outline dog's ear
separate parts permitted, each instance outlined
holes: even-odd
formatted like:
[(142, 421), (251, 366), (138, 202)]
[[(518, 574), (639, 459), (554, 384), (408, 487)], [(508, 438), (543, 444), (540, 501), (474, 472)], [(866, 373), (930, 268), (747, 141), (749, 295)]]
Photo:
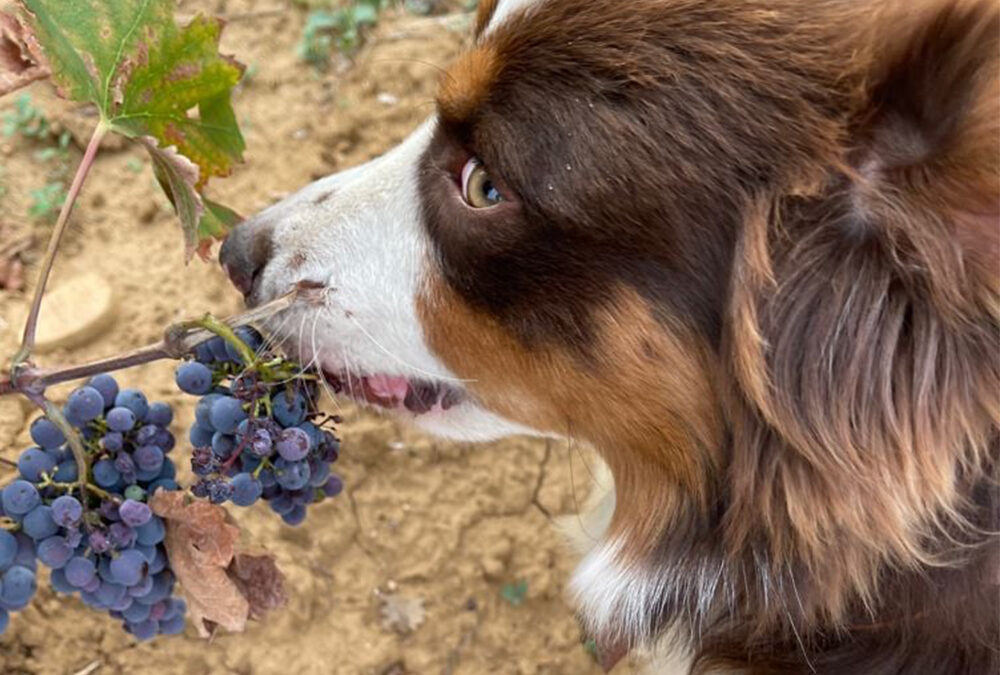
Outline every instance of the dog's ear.
[(921, 2), (876, 24), (870, 52), (859, 48), (857, 58), (865, 60), (863, 94), (844, 131), (847, 148), (823, 187), (808, 196), (756, 198), (743, 229), (735, 263), (725, 349), (739, 390), (734, 403), (733, 515), (765, 508), (763, 531), (749, 531), (748, 519), (734, 516), (728, 526), (735, 545), (767, 541), (771, 560), (821, 577), (824, 588), (801, 612), (836, 618), (851, 590), (868, 594), (883, 562), (915, 565), (945, 554), (928, 543), (942, 527), (954, 537), (969, 515), (965, 500), (980, 477), (1000, 418), (1000, 366), (997, 358), (1000, 203), (1000, 92), (997, 67), (1000, 6), (994, 1)]

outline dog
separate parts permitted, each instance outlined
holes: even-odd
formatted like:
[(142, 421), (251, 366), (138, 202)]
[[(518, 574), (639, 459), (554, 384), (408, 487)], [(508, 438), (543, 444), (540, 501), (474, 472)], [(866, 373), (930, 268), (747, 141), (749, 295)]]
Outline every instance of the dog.
[(1000, 3), (980, 0), (480, 0), (472, 44), (441, 77), (434, 115), (397, 148), (367, 164), (321, 180), (237, 226), (220, 251), (221, 263), (251, 306), (303, 287), (322, 289), (323, 301), (288, 310), (313, 328), (313, 340), (283, 335), (305, 360), (316, 361), (334, 390), (410, 419), (433, 434), (470, 441), (522, 434), (581, 439), (598, 449), (613, 479), (613, 492), (594, 501), (603, 535), (587, 544), (569, 586), (582, 622), (609, 667), (628, 650), (666, 644), (686, 672), (981, 675), (1000, 671), (1000, 501), (997, 490), (1000, 416)]

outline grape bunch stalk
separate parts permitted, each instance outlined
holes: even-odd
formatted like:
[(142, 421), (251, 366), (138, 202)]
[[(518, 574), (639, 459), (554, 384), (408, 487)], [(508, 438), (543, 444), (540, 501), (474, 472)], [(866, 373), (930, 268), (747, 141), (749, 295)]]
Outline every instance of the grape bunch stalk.
[(164, 545), (165, 525), (146, 502), (157, 489), (177, 490), (175, 465), (168, 456), (176, 441), (169, 429), (174, 414), (168, 403), (150, 403), (139, 389), (122, 389), (111, 375), (99, 374), (71, 393), (61, 413), (79, 432), (85, 447), (87, 473), (82, 479), (64, 433), (47, 417), (37, 418), (29, 429), (35, 446), (22, 451), (17, 462), (18, 477), (0, 493), (0, 634), (9, 622), (9, 612), (24, 609), (36, 591), (37, 560), (51, 569), (51, 586), (59, 593), (78, 594), (83, 603), (121, 620), (126, 631), (143, 641), (159, 634), (177, 634), (184, 630), (186, 605), (182, 599), (174, 596), (174, 579)]
[(341, 479), (331, 472), (331, 465), (338, 459), (340, 443), (328, 427), (338, 420), (325, 417), (317, 410), (318, 386), (314, 376), (302, 375), (298, 366), (261, 351), (264, 339), (250, 327), (239, 327), (230, 342), (218, 336), (196, 347), (195, 359), (178, 365), (175, 380), (182, 391), (200, 397), (196, 407), (196, 420), (188, 435), (192, 446), (191, 467), (199, 479), (192, 488), (193, 495), (218, 503), (228, 502), (245, 508), (262, 499), (290, 526), (303, 523), (308, 505), (338, 495), (344, 486)]

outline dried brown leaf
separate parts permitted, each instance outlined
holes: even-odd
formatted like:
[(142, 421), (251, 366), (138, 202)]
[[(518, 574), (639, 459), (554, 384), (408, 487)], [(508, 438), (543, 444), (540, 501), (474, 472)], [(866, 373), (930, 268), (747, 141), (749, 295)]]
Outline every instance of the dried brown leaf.
[(10, 93), (35, 81), (50, 76), (50, 71), (45, 62), (37, 41), (18, 19), (6, 13), (0, 13), (0, 96)]
[(165, 546), (172, 570), (183, 588), (188, 603), (189, 613), (200, 635), (205, 638), (211, 637), (212, 623), (232, 632), (242, 632), (250, 615), (250, 603), (226, 571), (235, 556), (235, 544), (239, 537), (239, 530), (230, 520), (224, 508), (204, 501), (191, 499), (181, 492), (169, 492), (159, 489), (150, 501), (153, 512), (166, 520)]
[(255, 555), (247, 553), (237, 553), (228, 569), (229, 575), (249, 603), (249, 617), (257, 620), (269, 611), (283, 607), (288, 600), (284, 576), (278, 568), (272, 555), (265, 554)]

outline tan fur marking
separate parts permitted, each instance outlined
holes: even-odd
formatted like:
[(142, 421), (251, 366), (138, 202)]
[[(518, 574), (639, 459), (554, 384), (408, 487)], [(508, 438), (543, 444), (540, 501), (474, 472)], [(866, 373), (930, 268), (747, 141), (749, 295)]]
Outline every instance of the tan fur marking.
[(495, 49), (489, 46), (480, 46), (464, 53), (449, 69), (442, 77), (437, 97), (439, 110), (443, 118), (450, 121), (463, 121), (470, 117), (485, 100), (489, 93), (490, 88), (501, 66), (499, 56)]
[(715, 378), (709, 369), (708, 349), (686, 331), (669, 331), (652, 317), (644, 301), (634, 291), (622, 289), (615, 304), (597, 312), (600, 332), (593, 362), (584, 364), (557, 348), (527, 349), (489, 318), (471, 308), (440, 281), (434, 281), (418, 301), (418, 312), (430, 345), (460, 377), (472, 379), (471, 390), (486, 407), (506, 417), (540, 430), (569, 435), (591, 442), (601, 451), (614, 476), (618, 501), (609, 534), (624, 537), (626, 557), (647, 554), (675, 510), (673, 503), (681, 493), (700, 495), (709, 466), (719, 464), (714, 454), (721, 447), (722, 422), (712, 389)]

